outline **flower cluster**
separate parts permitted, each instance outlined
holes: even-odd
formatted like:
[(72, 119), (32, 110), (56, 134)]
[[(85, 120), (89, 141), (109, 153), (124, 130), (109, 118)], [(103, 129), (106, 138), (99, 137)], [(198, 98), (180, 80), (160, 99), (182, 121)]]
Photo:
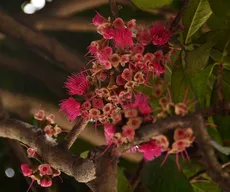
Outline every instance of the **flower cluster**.
[[(21, 166), (21, 170), (24, 176), (26, 177), (30, 177), (32, 180), (32, 182), (37, 181), (38, 184), (42, 187), (50, 187), (52, 184), (52, 178), (53, 178), (60, 175), (61, 172), (60, 171), (53, 168), (48, 164), (41, 164), (38, 166), (36, 165), (30, 166), (27, 164), (22, 164)], [(30, 189), (26, 190), (29, 191), (29, 190)]]
[[(30, 186), (27, 191), (29, 191), (34, 181), (38, 181), (36, 182), (42, 187), (50, 187), (52, 184), (52, 178), (57, 177), (55, 176), (60, 176), (61, 172), (60, 171), (55, 169), (48, 164), (44, 163), (44, 164), (34, 164), (30, 166), (27, 164), (22, 164), (21, 166), (21, 170), (24, 176), (29, 177), (33, 180)], [(62, 130), (55, 122), (55, 116), (54, 114), (50, 114), (46, 115), (45, 111), (40, 109), (34, 114), (34, 119), (36, 120), (36, 124), (41, 128), (45, 128), (43, 130), (45, 134), (46, 138), (53, 141), (62, 131)], [(37, 149), (35, 148), (27, 147), (26, 145), (27, 149), (27, 154), (28, 158), (33, 158), (37, 160), (41, 163), (42, 161), (41, 157), (37, 154)]]
[(41, 109), (37, 111), (34, 115), (34, 119), (35, 119), (39, 122), (39, 126), (45, 129), (43, 129), (45, 133), (47, 136), (56, 138), (62, 131), (62, 130), (55, 122), (55, 115), (53, 114), (46, 115), (44, 110), (41, 110)]
[[(184, 100), (180, 103), (173, 103), (170, 95), (170, 91), (166, 89), (168, 86), (163, 77), (171, 58), (172, 54), (179, 49), (169, 43), (170, 39), (174, 34), (162, 23), (157, 23), (148, 28), (137, 25), (134, 19), (126, 22), (119, 18), (114, 19), (116, 20), (107, 19), (97, 13), (92, 22), (103, 39), (93, 41), (89, 46), (87, 55), (91, 57), (90, 61), (91, 65), (88, 69), (78, 74), (73, 74), (67, 78), (65, 86), (68, 91), (69, 98), (61, 101), (60, 108), (71, 122), (79, 116), (104, 127), (104, 133), (108, 145), (117, 145), (130, 142), (134, 140), (136, 130), (145, 124), (154, 123), (159, 119), (165, 118), (172, 115), (184, 115), (190, 111), (191, 107), (187, 107), (189, 101), (186, 101), (187, 91)], [(175, 153), (180, 152), (174, 148), (181, 139), (176, 140), (177, 144), (172, 144), (172, 150), (169, 149), (169, 141), (167, 137), (163, 135), (159, 135), (147, 143), (135, 147), (138, 151), (143, 152), (145, 160), (151, 160), (161, 155), (162, 152)], [(191, 146), (192, 139), (190, 144), (185, 147)]]

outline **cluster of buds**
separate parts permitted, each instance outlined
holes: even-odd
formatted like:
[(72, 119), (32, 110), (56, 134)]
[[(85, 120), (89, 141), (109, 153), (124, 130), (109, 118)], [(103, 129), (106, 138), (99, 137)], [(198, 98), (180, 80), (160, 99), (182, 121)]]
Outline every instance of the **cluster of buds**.
[[(79, 116), (83, 119), (89, 119), (97, 125), (103, 125), (105, 137), (108, 145), (112, 144), (117, 145), (124, 143), (132, 142), (135, 136), (135, 130), (148, 123), (153, 123), (159, 119), (174, 115), (185, 115), (191, 108), (186, 101), (187, 92), (183, 102), (176, 104), (172, 102), (169, 89), (167, 92), (167, 84), (162, 78), (172, 55), (178, 48), (172, 46), (169, 42), (171, 38), (174, 34), (170, 31), (170, 27), (166, 26), (162, 23), (157, 23), (148, 28), (137, 25), (134, 19), (126, 22), (119, 18), (114, 19), (116, 20), (107, 19), (97, 13), (92, 22), (103, 39), (93, 41), (89, 46), (87, 55), (91, 56), (91, 67), (86, 70), (68, 77), (65, 86), (68, 91), (69, 98), (61, 101), (60, 107), (70, 122), (73, 121)], [(144, 158), (149, 161), (162, 154), (162, 152), (169, 151), (169, 142), (166, 136), (160, 135), (149, 142), (134, 148), (144, 153)], [(143, 89), (148, 89), (148, 94), (145, 96)], [(157, 101), (153, 106), (151, 100)]]
[[(57, 177), (55, 176), (60, 176), (60, 171), (53, 168), (48, 164), (43, 164), (30, 166), (27, 164), (22, 164), (21, 166), (21, 170), (24, 176), (26, 177), (30, 177), (32, 180), (32, 182), (30, 188), (35, 180), (41, 187), (48, 187), (52, 186), (52, 178)], [(26, 191), (29, 191), (30, 187), (29, 189)]]
[[(42, 187), (50, 187), (52, 184), (52, 178), (57, 177), (55, 176), (60, 176), (61, 172), (60, 171), (55, 169), (48, 164), (34, 164), (30, 166), (27, 164), (22, 164), (21, 166), (21, 170), (24, 176), (29, 177), (32, 179), (31, 185), (29, 187), (27, 191), (28, 192), (35, 180)], [(56, 138), (58, 134), (62, 133), (62, 129), (55, 123), (55, 115), (51, 114), (46, 115), (44, 110), (39, 109), (34, 115), (34, 119), (36, 120), (38, 125), (40, 128), (44, 128), (43, 130), (47, 138)], [(27, 147), (26, 145), (27, 149), (27, 154), (28, 158), (32, 158), (37, 159), (39, 163), (43, 161), (42, 160), (38, 154), (36, 148)]]
[(62, 132), (62, 130), (55, 122), (55, 116), (54, 114), (50, 114), (46, 115), (44, 110), (40, 110), (42, 109), (38, 110), (34, 115), (34, 119), (35, 119), (40, 123), (38, 123), (41, 128), (45, 128), (43, 130), (47, 136), (55, 138)]

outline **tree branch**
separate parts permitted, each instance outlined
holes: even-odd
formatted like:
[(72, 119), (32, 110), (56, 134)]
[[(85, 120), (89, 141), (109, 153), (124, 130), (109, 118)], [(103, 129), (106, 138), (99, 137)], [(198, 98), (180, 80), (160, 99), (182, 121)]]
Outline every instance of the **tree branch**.
[[(42, 100), (33, 97), (27, 96), (21, 94), (0, 89), (0, 94), (2, 98), (3, 103), (3, 107), (8, 111), (18, 116), (18, 117), (26, 120), (31, 118), (35, 112), (37, 112), (39, 106), (41, 105), (44, 110), (48, 113), (56, 114), (55, 115), (55, 120), (59, 126), (66, 130), (71, 130), (73, 126), (61, 113), (57, 113), (59, 110), (58, 106)], [(80, 138), (85, 140), (93, 145), (100, 146), (100, 145), (104, 145), (106, 144), (104, 135), (99, 129), (96, 133), (92, 125), (88, 125), (86, 129), (84, 129), (80, 135)], [(142, 155), (139, 153), (126, 153), (122, 154), (122, 156), (130, 161), (137, 162), (141, 161)]]
[(87, 120), (83, 119), (82, 122), (75, 124), (74, 126), (65, 138), (63, 142), (63, 143), (69, 150), (71, 147), (79, 136), (82, 131), (84, 130), (87, 125), (89, 121), (87, 118)]
[(0, 137), (3, 137), (12, 139), (17, 140), (29, 146), (37, 149), (39, 154), (45, 162), (49, 163), (56, 169), (60, 170), (68, 175), (73, 177), (79, 182), (88, 182), (95, 179), (95, 175), (96, 171), (95, 169), (95, 165), (92, 161), (75, 156), (74, 156), (66, 149), (61, 147), (54, 142), (47, 140), (42, 130), (34, 127), (26, 123), (16, 120), (12, 119), (8, 119), (0, 122)]
[(34, 31), (31, 29), (23, 25), (16, 21), (11, 17), (7, 14), (0, 8), (0, 31), (6, 35), (13, 38), (21, 40), (27, 44), (28, 45), (35, 49), (35, 51), (40, 53), (44, 56), (60, 64), (62, 64), (68, 69), (72, 71), (77, 71), (83, 68), (83, 61), (75, 54), (71, 52), (62, 46), (57, 40), (50, 38), (49, 38), (42, 34)]

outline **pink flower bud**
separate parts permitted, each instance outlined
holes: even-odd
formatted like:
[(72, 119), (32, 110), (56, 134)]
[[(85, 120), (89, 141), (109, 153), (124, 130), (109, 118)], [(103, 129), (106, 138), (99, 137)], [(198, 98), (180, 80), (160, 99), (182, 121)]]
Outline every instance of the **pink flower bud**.
[(106, 22), (106, 19), (98, 13), (96, 13), (96, 14), (93, 19), (94, 20), (92, 20), (94, 25), (97, 26), (101, 25)]
[(40, 186), (43, 187), (48, 187), (52, 186), (52, 179), (50, 177), (46, 176), (47, 177), (43, 177), (40, 182)]
[(54, 124), (55, 122), (55, 115), (53, 114), (49, 114), (51, 115), (46, 116), (46, 120), (51, 124)]
[(21, 164), (21, 169), (24, 176), (28, 176), (32, 175), (33, 172), (32, 169), (30, 169), (28, 164)]
[(38, 149), (32, 148), (27, 148), (27, 152), (28, 158), (34, 158), (36, 154), (37, 150)]
[(43, 110), (39, 110), (38, 112), (34, 114), (34, 118), (37, 120), (41, 121), (45, 119), (45, 111)]

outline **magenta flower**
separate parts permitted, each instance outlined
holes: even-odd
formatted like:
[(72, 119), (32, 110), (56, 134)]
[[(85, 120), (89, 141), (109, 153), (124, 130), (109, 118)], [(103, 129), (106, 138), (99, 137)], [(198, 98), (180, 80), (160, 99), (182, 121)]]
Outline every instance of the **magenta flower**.
[(68, 77), (66, 83), (65, 81), (65, 86), (68, 90), (70, 95), (83, 95), (86, 91), (89, 85), (89, 82), (85, 74), (84, 73), (80, 73), (78, 74), (74, 74)]
[(154, 71), (156, 74), (158, 76), (166, 71), (165, 70), (165, 69), (161, 64), (157, 63), (153, 63)]
[(52, 173), (53, 173), (51, 168), (49, 164), (42, 164), (38, 166), (38, 169), (40, 173), (42, 176), (47, 175), (52, 175)]
[(151, 113), (152, 112), (152, 108), (149, 106), (148, 102), (149, 98), (146, 96), (140, 93), (135, 96), (135, 100), (133, 106), (133, 107), (137, 107), (141, 113), (143, 115), (147, 115)]
[(33, 172), (32, 169), (30, 169), (28, 164), (21, 164), (21, 169), (24, 176), (28, 176), (32, 175)]
[(163, 24), (157, 24), (159, 25), (155, 25), (151, 28), (150, 32), (152, 40), (152, 43), (155, 45), (163, 45), (167, 43), (168, 43), (169, 39), (170, 39), (171, 33), (167, 28), (165, 28)]
[(112, 143), (111, 138), (114, 136), (115, 132), (115, 126), (111, 124), (105, 124), (104, 127), (104, 133), (107, 144), (111, 144)]
[(101, 99), (96, 99), (96, 98), (92, 100), (93, 107), (98, 109), (102, 109), (104, 106), (103, 100)]
[(96, 13), (96, 14), (93, 19), (94, 20), (92, 20), (94, 25), (97, 26), (104, 24), (106, 21), (106, 20), (103, 16), (98, 13)]
[(122, 27), (123, 28), (115, 29), (114, 32), (114, 38), (113, 38), (115, 46), (116, 47), (123, 49), (127, 47), (132, 47), (133, 45), (132, 33), (129, 29)]
[(60, 105), (61, 111), (63, 111), (67, 117), (69, 121), (71, 121), (75, 120), (76, 117), (80, 115), (81, 111), (81, 106), (80, 102), (76, 101), (73, 97), (69, 97), (68, 99), (64, 100), (63, 99)]
[(48, 176), (44, 177), (43, 177), (40, 182), (40, 185), (43, 187), (48, 187), (52, 186), (52, 179)]
[(148, 29), (139, 29), (137, 36), (137, 40), (143, 45), (145, 46), (149, 44), (150, 43), (152, 38), (151, 37), (150, 33)]
[(161, 147), (157, 145), (155, 141), (154, 140), (148, 143), (143, 144), (140, 146), (139, 147), (139, 152), (145, 153), (144, 154), (144, 158), (146, 161), (150, 161), (154, 159), (155, 158), (160, 156), (162, 152), (161, 149)]

